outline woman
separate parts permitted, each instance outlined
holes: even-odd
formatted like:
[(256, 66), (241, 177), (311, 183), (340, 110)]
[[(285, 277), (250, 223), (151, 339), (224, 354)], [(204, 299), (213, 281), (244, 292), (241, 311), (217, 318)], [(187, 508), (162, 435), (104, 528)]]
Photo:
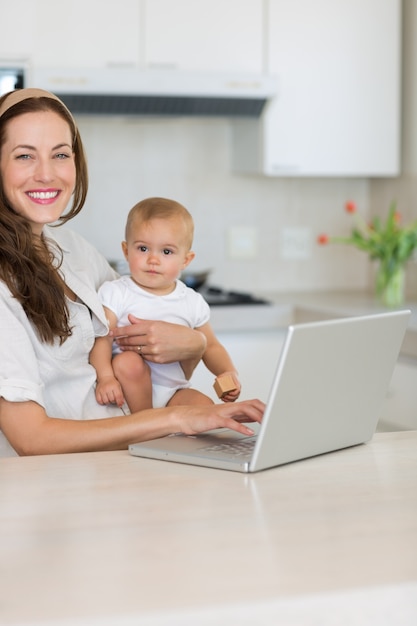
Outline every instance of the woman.
[[(95, 338), (107, 333), (106, 320), (96, 294), (101, 283), (116, 276), (105, 260), (84, 240), (73, 232), (47, 225), (67, 222), (82, 209), (87, 194), (87, 171), (81, 139), (72, 115), (59, 99), (51, 93), (36, 89), (25, 89), (7, 93), (0, 102), (0, 455), (19, 454), (23, 455), (123, 449), (133, 442), (180, 432), (192, 434), (219, 427), (226, 427), (250, 435), (252, 430), (240, 422), (260, 421), (264, 406), (260, 401), (198, 407), (174, 407), (148, 410), (130, 415), (113, 405), (102, 406), (96, 402), (94, 392), (95, 374), (87, 359)], [(132, 318), (132, 325), (115, 333), (125, 349), (136, 349), (139, 345), (145, 358), (158, 362), (180, 360), (188, 369), (197, 363), (204, 349), (204, 339), (196, 331), (162, 322), (140, 322)]]

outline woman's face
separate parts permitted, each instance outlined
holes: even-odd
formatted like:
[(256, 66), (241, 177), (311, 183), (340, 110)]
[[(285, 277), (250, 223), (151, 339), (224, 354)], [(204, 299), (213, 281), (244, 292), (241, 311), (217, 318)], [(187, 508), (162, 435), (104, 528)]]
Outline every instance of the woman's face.
[(58, 220), (65, 210), (74, 189), (76, 178), (76, 171), (70, 127), (66, 121), (56, 113), (51, 111), (26, 113), (10, 120), (6, 127), (5, 141), (1, 147), (0, 158), (0, 172), (4, 193), (13, 209), (28, 220), (31, 224), (34, 234), (40, 234), (44, 225)]

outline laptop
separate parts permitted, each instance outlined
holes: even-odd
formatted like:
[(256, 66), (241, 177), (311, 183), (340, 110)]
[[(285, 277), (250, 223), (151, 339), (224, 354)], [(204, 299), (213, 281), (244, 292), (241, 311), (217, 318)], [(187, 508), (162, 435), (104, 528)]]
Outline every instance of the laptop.
[(195, 436), (177, 434), (129, 446), (129, 452), (135, 456), (243, 472), (254, 472), (367, 442), (372, 438), (400, 350), (410, 315), (408, 309), (390, 312), (292, 325), (288, 327), (284, 344), (277, 358), (278, 363), (261, 424), (249, 424), (256, 432), (254, 436), (248, 437), (227, 429), (220, 429)]

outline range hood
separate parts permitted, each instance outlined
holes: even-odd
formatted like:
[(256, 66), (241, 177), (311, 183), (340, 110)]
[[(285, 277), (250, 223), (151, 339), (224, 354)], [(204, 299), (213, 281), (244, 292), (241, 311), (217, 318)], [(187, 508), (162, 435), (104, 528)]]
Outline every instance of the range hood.
[(31, 69), (26, 85), (45, 89), (51, 91), (60, 97), (74, 114), (114, 115), (193, 116), (259, 117), (267, 101), (277, 93), (277, 82), (274, 77), (261, 75), (189, 72), (177, 70), (112, 68), (76, 69), (69, 68), (57, 69)]

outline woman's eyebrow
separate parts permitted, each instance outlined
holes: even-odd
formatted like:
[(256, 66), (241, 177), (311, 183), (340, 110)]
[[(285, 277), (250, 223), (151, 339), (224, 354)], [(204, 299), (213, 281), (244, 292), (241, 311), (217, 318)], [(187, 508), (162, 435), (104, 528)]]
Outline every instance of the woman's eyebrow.
[(72, 146), (69, 144), (65, 142), (61, 143), (52, 148), (52, 150), (55, 150), (60, 148), (67, 147), (71, 149), (72, 151)]
[(12, 149), (14, 150), (24, 149), (27, 150), (35, 150), (37, 149), (33, 146), (25, 144), (19, 144)]
[[(36, 151), (37, 149), (36, 147), (28, 144), (19, 144), (13, 148), (13, 150), (17, 150), (22, 149)], [(62, 142), (53, 147), (52, 147), (51, 151), (65, 147), (66, 147), (72, 150), (72, 146), (66, 142)]]

